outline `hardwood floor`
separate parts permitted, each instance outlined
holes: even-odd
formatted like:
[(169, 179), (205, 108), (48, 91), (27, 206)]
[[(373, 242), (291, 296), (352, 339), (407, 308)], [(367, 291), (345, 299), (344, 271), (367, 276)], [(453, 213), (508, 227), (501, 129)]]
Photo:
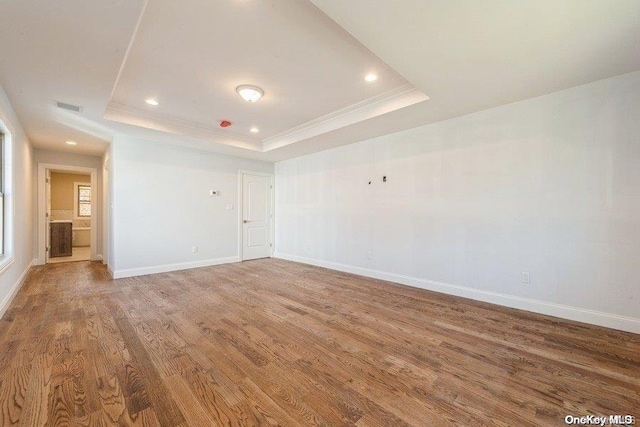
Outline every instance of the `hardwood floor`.
[(285, 261), (270, 259), (112, 281), (101, 264), (86, 262), (55, 264), (35, 268), (0, 323), (0, 424), (31, 426), (54, 425), (104, 426), (113, 425), (156, 426), (274, 425), (441, 426), (453, 425), (562, 426), (566, 415), (640, 414), (640, 336), (547, 317)]

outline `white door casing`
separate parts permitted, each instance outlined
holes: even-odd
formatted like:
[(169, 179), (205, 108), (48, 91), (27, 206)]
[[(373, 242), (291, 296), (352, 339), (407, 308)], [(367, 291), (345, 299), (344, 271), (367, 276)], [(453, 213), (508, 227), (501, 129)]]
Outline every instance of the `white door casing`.
[(46, 235), (45, 239), (46, 243), (45, 256), (45, 264), (49, 261), (50, 256), (51, 238), (51, 230), (50, 226), (51, 220), (51, 173), (49, 169), (46, 169), (45, 199), (46, 203), (45, 224)]
[(241, 176), (241, 221), (242, 243), (241, 260), (247, 260), (270, 257), (272, 253), (272, 209), (273, 205), (272, 194), (272, 175), (260, 174), (242, 171)]
[[(49, 232), (47, 218), (46, 214), (48, 210), (48, 198), (46, 186), (47, 171), (64, 172), (87, 174), (91, 176), (90, 180), (92, 189), (97, 187), (97, 169), (93, 168), (55, 164), (43, 163), (38, 163), (37, 195), (38, 228), (38, 248), (36, 265), (42, 265), (46, 263), (48, 259), (48, 255), (46, 249), (49, 243), (48, 238)], [(97, 228), (93, 221), (90, 233), (91, 237), (91, 260), (97, 260)], [(97, 208), (97, 197), (92, 197), (91, 206), (92, 216), (92, 220), (99, 221), (94, 212), (99, 214)]]

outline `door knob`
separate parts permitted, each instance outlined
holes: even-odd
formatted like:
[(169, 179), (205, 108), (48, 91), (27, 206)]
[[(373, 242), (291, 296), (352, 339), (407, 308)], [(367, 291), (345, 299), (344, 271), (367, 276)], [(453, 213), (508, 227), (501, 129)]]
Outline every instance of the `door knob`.
[(243, 223), (247, 223), (251, 221), (248, 220), (243, 220)]

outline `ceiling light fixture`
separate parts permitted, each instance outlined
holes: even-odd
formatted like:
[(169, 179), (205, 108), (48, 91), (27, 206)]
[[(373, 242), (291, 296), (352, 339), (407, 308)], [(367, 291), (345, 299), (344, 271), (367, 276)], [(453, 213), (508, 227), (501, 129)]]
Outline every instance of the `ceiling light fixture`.
[(153, 106), (158, 106), (159, 104), (159, 103), (156, 99), (152, 98), (149, 98), (145, 100), (146, 103)]
[(259, 100), (264, 94), (263, 90), (257, 86), (247, 85), (241, 85), (236, 88), (236, 90), (241, 97), (245, 100), (249, 102), (255, 102)]
[(74, 146), (78, 144), (74, 141), (66, 141), (64, 142), (68, 145), (71, 145)]
[(378, 76), (377, 75), (372, 73), (365, 76), (365, 80), (368, 82), (373, 82), (377, 80), (378, 78)]
[(256, 127), (252, 127), (251, 129), (250, 127), (250, 132), (253, 133), (258, 133), (259, 131), (260, 130)]

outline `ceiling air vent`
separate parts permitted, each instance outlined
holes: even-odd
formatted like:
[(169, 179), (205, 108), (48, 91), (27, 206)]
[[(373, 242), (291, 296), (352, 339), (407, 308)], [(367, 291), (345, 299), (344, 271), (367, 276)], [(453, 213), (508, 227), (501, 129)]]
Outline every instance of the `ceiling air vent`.
[(56, 103), (57, 107), (63, 109), (79, 113), (82, 112), (82, 107), (62, 102), (56, 101)]

